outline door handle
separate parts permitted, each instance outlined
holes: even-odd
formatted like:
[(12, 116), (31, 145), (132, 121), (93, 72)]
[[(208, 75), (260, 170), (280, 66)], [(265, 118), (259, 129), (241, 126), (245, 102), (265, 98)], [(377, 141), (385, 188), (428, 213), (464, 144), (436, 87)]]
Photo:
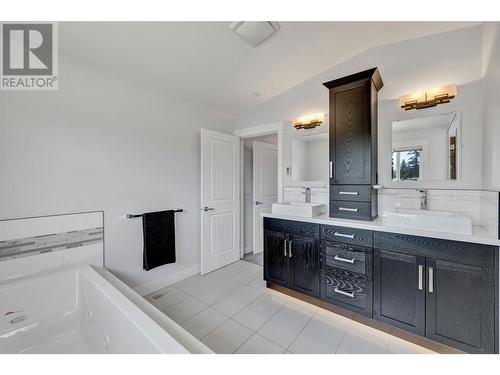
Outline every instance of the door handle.
[(284, 239), (284, 255), (286, 258), (287, 254), (287, 244), (288, 240), (286, 239)]
[(355, 259), (351, 259), (340, 257), (337, 255), (335, 255), (334, 258), (334, 260), (347, 263), (352, 264), (356, 263), (355, 262)]
[(257, 202), (256, 200), (255, 205), (262, 205), (265, 203), (258, 201)]
[(423, 265), (418, 265), (418, 290), (423, 290)]
[(204, 212), (215, 210), (215, 208), (213, 208), (205, 206), (202, 210), (206, 211)]
[(293, 258), (291, 257), (293, 256), (291, 248), (292, 244), (292, 240), (288, 240), (288, 250), (289, 258)]
[(338, 294), (339, 294), (352, 298), (356, 297), (354, 293), (344, 291), (337, 288), (334, 288), (334, 292)]
[(429, 284), (428, 289), (429, 293), (433, 293), (434, 291), (433, 278), (434, 280), (433, 272), (434, 274), (434, 269), (433, 267), (429, 267), (428, 269), (429, 279)]
[(333, 177), (333, 161), (330, 161), (329, 164), (329, 178), (332, 179)]

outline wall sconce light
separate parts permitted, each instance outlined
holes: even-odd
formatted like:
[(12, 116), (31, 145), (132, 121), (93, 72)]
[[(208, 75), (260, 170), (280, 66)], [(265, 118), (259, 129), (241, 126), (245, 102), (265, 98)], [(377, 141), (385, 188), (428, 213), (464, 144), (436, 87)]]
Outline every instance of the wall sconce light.
[(437, 88), (422, 92), (407, 94), (400, 97), (400, 107), (405, 110), (418, 109), (422, 109), (436, 106), (439, 104), (449, 103), (457, 94), (457, 86), (453, 84)]
[(316, 114), (308, 116), (306, 116), (294, 119), (293, 122), (294, 127), (298, 130), (301, 129), (310, 129), (314, 128), (323, 124), (324, 119), (324, 115), (325, 114), (321, 113), (320, 114)]

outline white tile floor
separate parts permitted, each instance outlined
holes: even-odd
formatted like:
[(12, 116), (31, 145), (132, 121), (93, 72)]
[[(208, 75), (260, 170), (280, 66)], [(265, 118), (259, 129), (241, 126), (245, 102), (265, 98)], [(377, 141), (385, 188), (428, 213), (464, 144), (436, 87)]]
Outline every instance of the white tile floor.
[(239, 261), (204, 276), (197, 275), (146, 296), (152, 303), (216, 353), (254, 354), (259, 353), (319, 353), (373, 353), (408, 354), (433, 353), (432, 351), (363, 325), (344, 317), (266, 288), (262, 276), (262, 266), (249, 262)]

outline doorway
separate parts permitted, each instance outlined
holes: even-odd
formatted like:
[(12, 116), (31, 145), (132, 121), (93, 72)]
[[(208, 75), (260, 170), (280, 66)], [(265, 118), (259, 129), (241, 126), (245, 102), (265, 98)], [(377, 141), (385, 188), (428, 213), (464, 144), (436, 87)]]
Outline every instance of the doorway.
[(270, 211), (272, 204), (278, 201), (278, 135), (275, 133), (262, 136), (250, 137), (243, 140), (243, 203), (242, 207), (243, 227), (243, 256), (245, 259), (258, 264), (262, 264), (263, 238), (262, 227), (263, 229), (261, 213)]

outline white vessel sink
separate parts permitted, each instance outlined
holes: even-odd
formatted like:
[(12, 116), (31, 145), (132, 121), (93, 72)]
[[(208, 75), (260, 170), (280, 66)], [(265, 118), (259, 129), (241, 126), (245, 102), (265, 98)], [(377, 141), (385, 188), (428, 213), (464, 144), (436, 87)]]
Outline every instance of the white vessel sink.
[(426, 230), (471, 235), (472, 233), (472, 224), (470, 218), (453, 212), (420, 210), (414, 209), (396, 209), (396, 212), (388, 212), (385, 223), (390, 226), (403, 227)]
[(326, 205), (318, 203), (291, 202), (283, 202), (281, 203), (274, 203), (272, 206), (272, 213), (277, 214), (294, 216), (305, 217), (313, 217), (324, 214), (326, 211)]

